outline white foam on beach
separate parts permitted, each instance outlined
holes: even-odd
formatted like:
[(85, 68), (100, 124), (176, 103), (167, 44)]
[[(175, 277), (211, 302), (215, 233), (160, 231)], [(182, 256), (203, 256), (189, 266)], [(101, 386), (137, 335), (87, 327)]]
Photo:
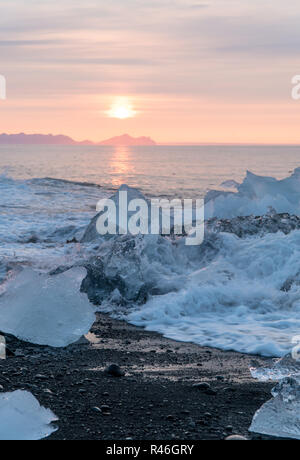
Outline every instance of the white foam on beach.
[(6, 290), (0, 298), (0, 330), (5, 333), (11, 334), (22, 340), (41, 345), (47, 345), (55, 347), (63, 347), (77, 341), (80, 337), (88, 332), (95, 320), (94, 308), (89, 302), (86, 295), (79, 292), (81, 282), (87, 272), (82, 268), (74, 268), (64, 273), (53, 276), (38, 273), (28, 267), (7, 283)]
[(51, 423), (58, 420), (52, 411), (41, 406), (35, 397), (30, 392), (19, 390), (9, 393), (0, 393), (0, 440), (39, 440), (49, 436), (53, 432), (57, 429)]

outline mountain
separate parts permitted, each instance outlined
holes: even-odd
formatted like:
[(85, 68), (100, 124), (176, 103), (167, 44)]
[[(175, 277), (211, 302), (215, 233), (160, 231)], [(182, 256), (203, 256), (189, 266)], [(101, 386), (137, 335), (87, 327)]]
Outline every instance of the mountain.
[(61, 135), (54, 135), (50, 134), (46, 135), (38, 134), (27, 134), (22, 133), (18, 134), (0, 134), (0, 144), (24, 144), (35, 145), (33, 144), (40, 145), (42, 144), (47, 145), (75, 145), (78, 143), (71, 138), (67, 136)]
[(103, 141), (98, 144), (99, 145), (104, 145), (123, 146), (141, 146), (156, 145), (156, 143), (149, 137), (142, 137), (134, 138), (127, 134), (124, 134), (124, 135), (113, 137), (109, 139)]
[(54, 135), (50, 134), (46, 135), (42, 134), (26, 134), (22, 133), (16, 134), (7, 134), (3, 133), (5, 134), (0, 134), (0, 144), (11, 144), (34, 145), (102, 145), (123, 146), (146, 145), (155, 145), (155, 142), (149, 137), (141, 137), (135, 138), (127, 134), (111, 138), (97, 143), (87, 140), (82, 141), (78, 142), (71, 138), (67, 136), (61, 135)]

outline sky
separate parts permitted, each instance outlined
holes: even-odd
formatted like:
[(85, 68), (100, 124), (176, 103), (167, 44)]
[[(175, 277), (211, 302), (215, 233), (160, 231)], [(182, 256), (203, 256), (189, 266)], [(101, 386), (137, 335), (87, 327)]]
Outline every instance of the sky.
[(97, 141), (125, 133), (137, 136), (150, 136), (159, 143), (300, 143), (300, 102), (291, 98), (292, 77), (300, 73), (300, 0), (166, 0), (0, 0), (0, 74), (5, 76), (7, 84), (7, 99), (0, 102), (0, 132), (15, 133), (19, 132), (65, 134), (78, 140), (89, 139)]

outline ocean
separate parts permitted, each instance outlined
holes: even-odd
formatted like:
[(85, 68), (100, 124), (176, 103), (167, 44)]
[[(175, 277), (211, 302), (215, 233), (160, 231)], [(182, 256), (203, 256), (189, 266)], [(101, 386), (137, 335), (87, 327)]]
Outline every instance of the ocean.
[(272, 176), (280, 179), (288, 176), (291, 171), (300, 165), (300, 146), (153, 146), (141, 147), (79, 146), (18, 146), (0, 145), (0, 171), (13, 179), (51, 178), (96, 184), (108, 189), (117, 189), (122, 183), (138, 188), (144, 193), (150, 195), (189, 197), (203, 196), (208, 189), (220, 189), (220, 184), (227, 180), (242, 181), (247, 170), (260, 175)]
[[(65, 281), (47, 284), (48, 275), (59, 267), (87, 266), (95, 255), (101, 259), (104, 267), (101, 273), (103, 285), (110, 287), (98, 294), (101, 298), (99, 310), (175, 339), (225, 349), (268, 356), (282, 356), (292, 349), (292, 339), (300, 333), (300, 230), (286, 232), (261, 229), (260, 233), (239, 236), (232, 231), (208, 232), (201, 247), (187, 248), (179, 238), (176, 242), (160, 236), (134, 237), (134, 249), (124, 250), (123, 240), (81, 242), (84, 231), (95, 213), (98, 199), (112, 195), (123, 184), (137, 188), (148, 197), (165, 197), (196, 198), (211, 196), (206, 217), (233, 219), (242, 216), (283, 213), (300, 215), (300, 172), (294, 171), (300, 164), (300, 146), (171, 146), (137, 147), (53, 146), (12, 146), (0, 145), (0, 293), (0, 331), (14, 332), (15, 318), (24, 303), (29, 319), (32, 297), (42, 299), (45, 292), (39, 284), (36, 273), (47, 286), (43, 309), (53, 307), (45, 300), (61, 294)], [(37, 343), (44, 343), (56, 332), (47, 330), (44, 334), (32, 333), (32, 328), (40, 329), (39, 323), (29, 320), (24, 327), (18, 323), (16, 335), (24, 339), (36, 338)], [(75, 291), (68, 298), (80, 309), (83, 293), (78, 304)], [(288, 280), (290, 289), (282, 289)], [(60, 306), (54, 310), (59, 316)], [(82, 333), (77, 320), (76, 327)], [(89, 306), (84, 305), (90, 315)]]

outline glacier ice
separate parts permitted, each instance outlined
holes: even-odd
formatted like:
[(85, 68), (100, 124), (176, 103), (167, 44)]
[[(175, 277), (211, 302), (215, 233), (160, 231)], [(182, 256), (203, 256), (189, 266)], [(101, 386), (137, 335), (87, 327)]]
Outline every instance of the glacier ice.
[[(146, 201), (149, 207), (150, 205), (144, 196), (138, 189), (130, 187), (123, 183), (114, 195), (109, 198), (115, 203), (116, 207), (116, 214), (117, 234), (119, 227), (119, 192), (127, 192), (127, 198), (128, 202), (134, 199), (141, 199)], [(98, 232), (96, 227), (97, 221), (102, 212), (100, 212), (92, 219), (90, 223), (86, 229), (81, 241), (85, 243), (104, 239)], [(128, 211), (128, 220), (134, 212)]]
[(253, 367), (249, 369), (253, 377), (261, 381), (279, 381), (282, 379), (292, 377), (297, 378), (300, 382), (300, 361), (293, 358), (292, 354), (289, 354), (280, 359), (277, 359), (269, 363), (268, 367), (261, 368), (257, 368)]
[[(119, 235), (129, 233), (126, 229), (132, 218), (136, 213), (136, 208), (134, 207), (135, 211), (131, 210), (129, 205), (131, 200), (141, 200), (145, 206), (145, 213), (141, 219), (144, 225), (137, 224), (139, 229), (143, 227), (143, 233), (164, 234), (168, 235), (176, 233), (181, 235), (185, 232), (188, 233), (193, 231), (187, 220), (187, 213), (183, 214), (182, 201), (178, 199), (170, 203), (169, 200), (157, 199), (147, 199), (139, 190), (123, 184), (118, 190), (110, 199), (114, 204), (116, 215), (111, 215), (110, 219), (115, 219), (114, 232)], [(108, 233), (101, 236), (97, 229), (97, 223), (99, 218), (104, 214), (107, 219), (104, 199), (104, 211), (103, 208), (103, 201), (101, 200), (101, 210), (91, 221), (83, 235), (81, 242), (87, 243), (106, 240), (112, 238), (113, 235)], [(197, 221), (199, 227), (203, 220), (201, 211), (203, 209), (200, 201), (196, 207), (196, 203), (189, 203), (185, 202), (185, 209), (188, 207), (191, 214), (190, 219), (194, 222), (193, 229)], [(121, 192), (125, 194), (122, 210), (126, 210), (125, 221), (127, 219), (127, 225), (126, 222), (120, 224), (120, 217), (119, 213), (121, 204), (120, 199)], [(152, 233), (152, 224), (155, 229)], [(137, 204), (138, 209), (142, 204)]]
[(274, 398), (264, 404), (255, 414), (249, 430), (252, 432), (266, 435), (274, 437), (300, 439), (300, 387), (299, 382), (291, 378), (286, 378), (280, 382), (274, 390), (277, 393)]
[(226, 188), (237, 188), (240, 184), (234, 180), (230, 179), (228, 180), (226, 180), (221, 183), (220, 186)]
[(273, 398), (267, 402), (255, 413), (249, 431), (275, 437), (300, 439), (300, 361), (295, 360), (290, 354), (280, 359), (275, 361), (274, 365), (270, 364), (267, 368), (252, 368), (251, 372), (253, 376), (261, 381), (277, 381), (276, 385), (272, 390), (272, 394)]
[(37, 440), (42, 439), (48, 436), (56, 430), (56, 428), (52, 423), (58, 420), (54, 413), (52, 411), (41, 406), (37, 400), (29, 391), (18, 390), (10, 393), (0, 393), (0, 440)]
[(206, 221), (206, 232), (213, 232), (220, 233), (225, 232), (234, 234), (241, 238), (246, 238), (252, 236), (258, 236), (262, 237), (267, 234), (280, 232), (287, 234), (295, 230), (300, 230), (300, 217), (286, 213), (278, 214), (269, 213), (261, 216), (241, 216), (229, 219), (221, 219), (213, 218)]
[(24, 269), (5, 285), (6, 290), (0, 297), (0, 330), (4, 333), (11, 334), (22, 340), (41, 345), (47, 345), (55, 347), (63, 347), (77, 341), (80, 337), (88, 332), (95, 320), (94, 308), (89, 302), (87, 296), (80, 292), (80, 285), (86, 273), (84, 268), (76, 267), (65, 272), (54, 276), (39, 273), (29, 268)]
[(211, 217), (228, 218), (239, 216), (255, 215), (256, 216), (266, 214), (271, 206), (278, 213), (287, 213), (300, 215), (300, 168), (296, 168), (291, 176), (281, 180), (271, 177), (259, 176), (247, 171), (247, 175), (242, 184), (236, 186), (237, 192), (210, 191), (206, 196), (205, 217), (207, 219)]

